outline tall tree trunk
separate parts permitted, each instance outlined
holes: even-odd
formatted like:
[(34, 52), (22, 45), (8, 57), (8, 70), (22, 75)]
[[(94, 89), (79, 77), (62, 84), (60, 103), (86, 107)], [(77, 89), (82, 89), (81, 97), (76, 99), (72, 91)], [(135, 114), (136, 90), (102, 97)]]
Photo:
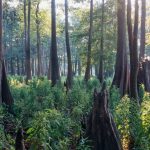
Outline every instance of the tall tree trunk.
[(14, 67), (14, 63), (13, 58), (11, 55), (10, 61), (11, 65), (10, 63), (11, 69), (11, 75), (15, 75)]
[(138, 29), (139, 13), (139, 9), (138, 0), (136, 0), (135, 3), (135, 17), (134, 24), (133, 39), (133, 49), (132, 49), (133, 51), (131, 53), (130, 64), (131, 62), (131, 79), (130, 83), (131, 89), (131, 97), (135, 98), (137, 101), (138, 97), (137, 83), (138, 67)]
[(68, 0), (65, 0), (65, 29), (66, 43), (67, 56), (68, 66), (67, 80), (68, 88), (71, 88), (72, 86), (73, 79), (72, 66), (71, 55), (70, 44), (69, 39), (68, 24)]
[(2, 17), (3, 19), (2, 10), (2, 0), (0, 0), (0, 105), (2, 102), (2, 82), (1, 84), (2, 78)]
[(78, 58), (77, 54), (76, 53), (75, 62), (75, 70), (74, 75), (76, 75), (77, 74), (77, 70)]
[(56, 11), (55, 0), (51, 0), (51, 12), (52, 10), (51, 16), (52, 14), (51, 18), (52, 16), (51, 22), (52, 20), (52, 30), (51, 35), (52, 33), (51, 38), (51, 62), (49, 66), (49, 69), (51, 66), (51, 74), (52, 86), (53, 86), (58, 82), (56, 81), (60, 80), (59, 67), (58, 59), (57, 50), (56, 34)]
[(137, 83), (138, 67), (138, 56), (137, 43), (138, 27), (138, 19), (139, 15), (138, 0), (135, 0), (135, 16), (134, 29), (132, 33), (132, 29), (131, 14), (131, 2), (132, 1), (128, 0), (127, 13), (127, 17), (128, 31), (129, 40), (130, 56), (130, 97), (136, 99), (137, 101), (138, 97)]
[(0, 103), (2, 103), (2, 102), (9, 106), (11, 106), (13, 104), (13, 100), (9, 87), (6, 74), (4, 62), (3, 58), (2, 49), (2, 20), (3, 16), (2, 9), (2, 0), (0, 0)]
[(13, 40), (12, 42), (13, 36), (13, 31), (11, 31), (10, 38), (10, 44), (11, 56), (10, 61), (11, 65), (10, 63), (11, 69), (11, 75), (15, 75), (14, 63), (13, 52), (13, 44), (12, 46)]
[(17, 63), (17, 75), (20, 75), (20, 65), (19, 60), (19, 56), (16, 57)]
[[(49, 65), (48, 70), (48, 80), (51, 80), (51, 60), (50, 58), (48, 63), (49, 63), (48, 67)], [(50, 57), (51, 59), (51, 55), (50, 53)]]
[[(27, 46), (27, 23), (26, 10), (26, 0), (24, 0), (24, 9), (23, 7), (24, 13), (24, 48), (25, 56), (25, 60), (26, 61), (22, 62), (22, 72), (25, 76), (26, 72), (27, 66), (27, 61), (26, 56), (27, 58), (26, 54)], [(25, 67), (23, 66), (25, 63)]]
[(81, 76), (81, 61), (79, 56), (78, 59), (78, 75)]
[(34, 58), (31, 58), (31, 73), (33, 77), (35, 75), (34, 68)]
[(95, 76), (97, 76), (98, 78), (99, 72), (98, 68), (99, 70), (99, 68), (97, 64), (95, 66)]
[(65, 72), (66, 68), (66, 59), (65, 55), (66, 51), (65, 52), (66, 47), (64, 45), (64, 70), (63, 74), (65, 77), (66, 74), (66, 70)]
[(36, 21), (37, 35), (37, 51), (38, 65), (38, 70), (37, 75), (38, 77), (42, 75), (42, 68), (41, 64), (42, 64), (41, 58), (41, 54), (40, 41), (40, 27), (39, 29), (40, 24), (39, 15), (38, 17), (39, 11), (39, 4), (41, 3), (38, 2), (36, 10)]
[(2, 89), (1, 87), (2, 91), (1, 93), (2, 95), (2, 102), (11, 107), (14, 101), (13, 102), (13, 98), (10, 91), (9, 84), (8, 84), (6, 72), (5, 67), (4, 60), (2, 63), (2, 78), (1, 83)]
[(25, 74), (24, 67), (25, 66), (24, 63), (24, 58), (22, 57), (21, 63), (21, 67), (22, 69), (21, 73), (24, 77)]
[(146, 20), (146, 0), (141, 0), (142, 7), (141, 10), (142, 14), (141, 15), (141, 32), (140, 47), (140, 53), (139, 58), (141, 58), (139, 59), (144, 58), (145, 52), (145, 26), (146, 22), (145, 24)]
[(49, 74), (48, 73), (48, 69), (49, 71), (48, 66), (49, 57), (46, 55), (45, 56), (46, 57), (45, 61), (46, 59), (45, 64), (45, 75)]
[(103, 33), (104, 29), (103, 31), (104, 21), (104, 0), (102, 0), (102, 9), (101, 24), (101, 39), (100, 54), (100, 59), (99, 70), (99, 74), (98, 78), (101, 84), (102, 83), (104, 78), (103, 75), (103, 71), (104, 73), (103, 69), (104, 70), (103, 66), (104, 68), (103, 63), (103, 51), (104, 47), (103, 49), (104, 45), (104, 38), (103, 34), (105, 33)]
[[(30, 15), (31, 9), (31, 0), (28, 0), (28, 25), (27, 36), (27, 40), (26, 44), (27, 42), (26, 49), (26, 79), (27, 81), (31, 79), (31, 69), (30, 54), (30, 19), (31, 13)], [(26, 12), (24, 15), (25, 19), (26, 17)], [(25, 22), (25, 26), (26, 28), (26, 24)], [(26, 22), (26, 19), (25, 20)]]
[(85, 75), (84, 80), (87, 82), (90, 78), (90, 73), (91, 59), (91, 51), (92, 37), (93, 23), (93, 0), (91, 0), (90, 5), (90, 24), (89, 33), (88, 48), (87, 57), (87, 61)]
[(126, 32), (125, 27), (125, 0), (118, 0), (117, 3), (117, 11), (118, 27), (118, 32), (117, 47), (116, 62), (115, 69), (115, 73), (112, 85), (114, 85), (120, 89), (120, 91), (122, 94), (126, 92), (123, 91), (127, 89), (124, 89), (124, 87), (126, 85), (122, 85), (127, 83), (127, 81), (125, 83), (124, 79), (126, 78), (126, 80), (127, 80), (126, 76), (127, 62), (126, 45), (125, 30)]

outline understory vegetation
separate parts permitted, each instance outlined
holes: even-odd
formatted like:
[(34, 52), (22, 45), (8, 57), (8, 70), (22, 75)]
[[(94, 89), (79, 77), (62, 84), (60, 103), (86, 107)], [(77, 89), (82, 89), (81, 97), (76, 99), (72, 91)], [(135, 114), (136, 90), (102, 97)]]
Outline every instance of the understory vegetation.
[[(30, 81), (26, 85), (23, 77), (10, 77), (9, 80), (10, 85), (12, 94), (15, 100), (13, 107), (13, 115), (9, 114), (7, 110), (8, 109), (5, 105), (1, 106), (0, 111), (0, 140), (0, 149), (5, 148), (9, 150), (14, 150), (15, 144), (15, 137), (19, 128), (23, 129), (25, 139), (25, 145), (31, 149), (50, 150), (64, 150), (71, 149), (84, 150), (88, 150), (92, 149), (89, 145), (90, 141), (85, 137), (85, 128), (87, 117), (91, 110), (93, 102), (93, 92), (96, 87), (99, 91), (101, 88), (101, 86), (96, 78), (91, 78), (85, 86), (85, 84), (82, 78), (75, 78), (72, 90), (67, 92), (64, 86), (63, 80), (62, 78), (62, 82), (57, 84), (56, 86), (52, 87), (50, 81), (43, 77), (39, 78), (35, 78)], [(137, 103), (129, 99), (128, 96), (120, 97), (118, 89), (114, 87), (110, 90), (109, 103), (110, 112), (111, 112), (117, 125), (121, 138), (122, 144), (124, 149), (128, 149), (127, 145), (130, 140), (131, 136), (133, 136), (135, 141), (135, 150), (149, 150), (150, 148), (150, 102), (150, 95), (144, 91), (143, 85), (141, 87), (141, 104), (139, 107)], [(110, 82), (108, 79), (107, 84), (108, 90), (110, 86)], [(7, 133), (5, 130), (4, 123), (7, 124)], [(134, 111), (130, 109), (134, 107)]]

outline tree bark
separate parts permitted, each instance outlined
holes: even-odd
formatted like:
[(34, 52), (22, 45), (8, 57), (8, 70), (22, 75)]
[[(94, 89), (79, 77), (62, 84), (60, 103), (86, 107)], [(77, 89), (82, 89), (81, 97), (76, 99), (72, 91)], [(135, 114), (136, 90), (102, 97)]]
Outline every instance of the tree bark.
[(19, 56), (16, 57), (17, 65), (17, 75), (20, 75), (20, 67)]
[(42, 75), (42, 65), (41, 67), (42, 63), (41, 58), (41, 54), (40, 39), (40, 29), (39, 25), (40, 27), (40, 22), (38, 14), (39, 14), (39, 4), (41, 3), (38, 2), (36, 10), (36, 21), (37, 35), (37, 51), (38, 65), (38, 70), (37, 75), (38, 77)]
[(2, 102), (2, 82), (1, 84), (2, 78), (2, 20), (3, 16), (2, 11), (2, 0), (0, 0), (0, 105)]
[(10, 91), (7, 79), (5, 68), (3, 57), (3, 52), (2, 48), (3, 50), (2, 41), (2, 31), (3, 33), (2, 26), (3, 28), (2, 21), (3, 17), (2, 8), (2, 0), (0, 0), (0, 104), (3, 103), (7, 104), (5, 105), (11, 106), (13, 103), (13, 99), (11, 94)]
[(15, 75), (14, 64), (13, 57), (11, 55), (10, 61), (11, 65), (10, 63), (11, 71), (11, 75)]
[[(130, 54), (130, 92), (130, 98), (131, 98), (139, 103), (138, 98), (137, 82), (138, 70), (138, 56), (137, 43), (138, 27), (139, 12), (138, 7), (138, 0), (135, 0), (135, 13), (134, 24), (134, 28), (132, 32), (132, 28), (131, 13), (131, 0), (128, 0), (127, 9), (127, 17), (128, 33), (129, 44)], [(135, 141), (134, 136), (131, 131), (130, 133), (129, 148), (129, 150), (132, 150), (134, 147)], [(132, 107), (130, 107), (130, 112), (132, 113), (134, 108)], [(132, 119), (130, 119), (130, 124), (132, 123)], [(130, 128), (132, 129), (132, 125)]]
[(127, 11), (127, 17), (128, 33), (129, 41), (130, 57), (130, 97), (136, 99), (134, 100), (138, 100), (138, 96), (137, 83), (138, 67), (138, 56), (137, 43), (138, 27), (139, 8), (138, 4), (138, 0), (135, 0), (135, 16), (134, 29), (132, 33), (132, 29), (131, 12), (131, 2), (132, 1), (128, 0)]
[(141, 58), (139, 59), (144, 58), (145, 52), (145, 31), (146, 33), (145, 28), (145, 26), (146, 22), (145, 24), (146, 20), (146, 0), (141, 0), (142, 7), (141, 10), (142, 14), (141, 15), (141, 31), (140, 46), (140, 53), (139, 58)]
[(58, 57), (57, 52), (57, 48), (56, 33), (56, 11), (55, 0), (52, 0), (51, 3), (51, 12), (52, 10), (51, 16), (52, 14), (51, 18), (52, 16), (51, 22), (52, 20), (52, 30), (51, 35), (52, 33), (51, 38), (51, 62), (49, 66), (49, 69), (51, 66), (51, 74), (52, 86), (54, 86), (60, 79), (59, 68)]
[(112, 117), (113, 116), (109, 113), (108, 106), (108, 95), (105, 84), (104, 84), (102, 89), (100, 93), (97, 93), (96, 89), (94, 92), (94, 102), (92, 112), (87, 123), (87, 130), (86, 134), (92, 142), (92, 146), (94, 150), (122, 150), (121, 142), (119, 137), (117, 129)]
[(81, 61), (79, 56), (78, 59), (78, 75), (81, 76)]
[(52, 73), (51, 68), (51, 55), (50, 53), (50, 58), (48, 63), (49, 63), (48, 67), (49, 65), (48, 70), (48, 80), (51, 80), (51, 71)]
[[(27, 55), (26, 57), (27, 43), (27, 23), (26, 10), (26, 0), (24, 0), (24, 9), (23, 7), (24, 15), (24, 45), (25, 59), (23, 63), (22, 61), (22, 72), (25, 76), (26, 75), (27, 63), (27, 58), (26, 60)], [(23, 66), (24, 64), (25, 66), (26, 67)]]
[(67, 56), (68, 66), (67, 81), (68, 87), (71, 88), (72, 86), (73, 79), (72, 66), (71, 55), (70, 44), (69, 39), (68, 24), (69, 24), (68, 21), (68, 0), (65, 0), (65, 29), (66, 43)]
[[(31, 0), (28, 0), (28, 21), (27, 36), (26, 49), (25, 53), (26, 51), (26, 79), (27, 81), (31, 79), (31, 69), (30, 54), (30, 19), (31, 13), (30, 15), (31, 9)], [(26, 12), (24, 15), (25, 19), (26, 17)], [(25, 29), (26, 27), (26, 22), (25, 23)], [(25, 8), (24, 13), (26, 10)], [(24, 20), (26, 21), (26, 19)]]
[(64, 77), (66, 74), (66, 59), (65, 55), (66, 51), (66, 47), (64, 45), (64, 68), (63, 73)]
[(125, 94), (126, 94), (128, 85), (127, 86), (128, 80), (128, 70), (127, 65), (128, 67), (127, 60), (126, 44), (125, 31), (126, 33), (125, 18), (125, 0), (118, 0), (117, 5), (117, 11), (118, 27), (118, 32), (117, 47), (116, 62), (115, 69), (115, 73), (114, 78), (112, 84), (113, 85), (120, 89), (120, 92), (122, 96)]
[(2, 93), (1, 91), (2, 95), (2, 102), (11, 107), (14, 101), (10, 91), (9, 84), (8, 84), (6, 72), (5, 67), (4, 60), (2, 63), (2, 74), (1, 87)]
[(103, 83), (104, 77), (103, 78), (104, 72), (103, 74), (104, 70), (103, 61), (103, 56), (104, 42), (104, 35), (103, 37), (104, 31), (103, 27), (104, 25), (104, 0), (102, 0), (102, 9), (101, 24), (101, 41), (100, 52), (100, 56), (99, 71), (99, 76), (98, 76), (100, 83)]
[(25, 64), (24, 66), (25, 62), (24, 64), (24, 58), (22, 56), (21, 65), (21, 69), (22, 67), (21, 73), (24, 77), (25, 73), (25, 68), (24, 70), (25, 66), (24, 68)]
[(91, 51), (92, 37), (93, 23), (93, 0), (91, 0), (90, 5), (90, 24), (89, 33), (88, 46), (87, 57), (87, 61), (85, 75), (84, 80), (87, 82), (90, 78), (90, 73), (91, 59)]

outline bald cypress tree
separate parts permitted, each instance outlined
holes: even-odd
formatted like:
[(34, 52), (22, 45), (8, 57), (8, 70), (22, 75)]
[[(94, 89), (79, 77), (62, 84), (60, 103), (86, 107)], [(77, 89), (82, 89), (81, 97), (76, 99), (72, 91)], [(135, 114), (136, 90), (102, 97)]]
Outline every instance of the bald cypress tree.
[(101, 84), (102, 83), (103, 83), (104, 78), (103, 76), (104, 72), (103, 74), (104, 70), (103, 61), (103, 56), (104, 42), (104, 32), (103, 34), (104, 30), (104, 2), (106, 1), (102, 0), (102, 9), (101, 24), (101, 41), (100, 52), (100, 56), (99, 69), (99, 73), (98, 78)]
[(85, 77), (84, 78), (86, 82), (90, 79), (90, 75), (91, 61), (91, 52), (92, 38), (93, 23), (93, 0), (91, 0), (90, 3), (90, 20), (89, 35), (88, 44), (87, 59), (86, 66)]
[(37, 74), (38, 77), (42, 75), (42, 68), (41, 53), (41, 47), (40, 43), (41, 45), (40, 31), (40, 25), (39, 12), (39, 8), (40, 2), (38, 2), (36, 8), (36, 25), (37, 39), (37, 55), (38, 65), (37, 63), (38, 67)]
[(4, 103), (9, 106), (11, 106), (13, 104), (13, 100), (9, 87), (6, 74), (5, 66), (3, 58), (3, 54), (1, 53), (3, 53), (2, 38), (2, 31), (3, 33), (2, 26), (2, 17), (3, 19), (2, 15), (3, 17), (2, 8), (2, 0), (0, 0), (0, 103)]
[(135, 0), (135, 14), (134, 23), (134, 27), (132, 28), (131, 11), (131, 0), (128, 0), (127, 11), (127, 17), (128, 33), (129, 44), (130, 54), (130, 97), (136, 99), (137, 101), (138, 97), (137, 83), (138, 67), (138, 51), (137, 47), (138, 25), (139, 13), (139, 9), (138, 0)]
[(25, 50), (25, 63), (26, 77), (26, 81), (30, 80), (31, 78), (31, 70), (30, 55), (30, 19), (31, 15), (30, 17), (31, 13), (30, 15), (31, 11), (31, 0), (28, 0), (28, 15), (26, 17), (26, 7), (27, 1), (25, 0), (24, 1), (24, 36), (25, 36), (24, 40), (25, 38), (24, 42), (25, 46), (24, 44), (25, 48), (24, 46)]
[(51, 70), (51, 74), (52, 86), (53, 86), (58, 82), (56, 81), (60, 80), (59, 67), (58, 61), (57, 48), (56, 32), (56, 11), (55, 0), (51, 0), (51, 18), (52, 16), (51, 20), (52, 24), (51, 41), (51, 47), (50, 60), (51, 58), (50, 62), (52, 63), (49, 63), (49, 70)]
[(117, 3), (117, 13), (118, 27), (117, 25), (118, 30), (117, 45), (116, 63), (115, 68), (115, 72), (113, 81), (112, 85), (115, 85), (118, 89), (119, 87), (120, 91), (121, 95), (122, 95), (126, 94), (128, 85), (128, 70), (127, 66), (128, 66), (127, 62), (126, 41), (125, 35), (126, 32), (125, 21), (126, 23), (125, 18), (125, 0), (118, 0)]
[(72, 82), (73, 78), (72, 67), (71, 55), (70, 44), (69, 39), (68, 24), (68, 0), (65, 0), (65, 29), (66, 43), (67, 56), (68, 66), (67, 81), (68, 87), (71, 88), (72, 86), (72, 84), (73, 80)]
[(145, 53), (145, 34), (146, 30), (145, 32), (146, 17), (146, 0), (141, 0), (141, 5), (142, 3), (141, 8), (141, 31), (140, 46), (140, 56), (139, 57), (140, 59), (144, 57)]
[(0, 103), (2, 103), (2, 82), (1, 84), (2, 76), (2, 0), (0, 0)]

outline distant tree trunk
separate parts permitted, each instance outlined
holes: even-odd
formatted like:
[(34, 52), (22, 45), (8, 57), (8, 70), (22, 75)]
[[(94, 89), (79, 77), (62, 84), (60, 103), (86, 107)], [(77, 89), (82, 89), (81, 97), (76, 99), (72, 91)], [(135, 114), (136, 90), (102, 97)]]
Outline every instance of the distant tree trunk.
[(102, 9), (101, 24), (101, 39), (100, 54), (100, 59), (99, 70), (99, 74), (98, 78), (101, 84), (102, 82), (103, 84), (103, 78), (104, 80), (103, 73), (104, 75), (103, 71), (104, 73), (103, 69), (104, 70), (103, 66), (104, 68), (103, 63), (103, 56), (104, 42), (104, 38), (103, 34), (105, 33), (103, 33), (104, 29), (103, 31), (104, 21), (104, 0), (102, 0)]
[(139, 58), (141, 58), (139, 59), (144, 58), (145, 52), (145, 26), (146, 22), (145, 24), (146, 20), (146, 0), (141, 0), (142, 7), (141, 10), (142, 10), (141, 13), (142, 11), (141, 18), (141, 32), (140, 47), (140, 53)]
[(2, 57), (2, 46), (3, 48), (2, 43), (2, 20), (3, 16), (2, 11), (2, 0), (0, 0), (0, 105), (2, 102), (2, 81), (1, 83), (2, 79), (2, 60), (3, 62)]
[[(47, 75), (48, 74), (48, 71), (49, 69), (48, 68), (49, 57), (46, 55), (46, 59), (45, 59), (46, 61), (45, 61), (45, 75)], [(50, 73), (49, 74), (50, 74)]]
[(134, 29), (133, 33), (132, 30), (131, 13), (131, 2), (132, 1), (128, 0), (127, 12), (127, 16), (128, 32), (129, 40), (130, 56), (130, 97), (135, 99), (138, 100), (138, 96), (137, 83), (138, 67), (138, 56), (137, 43), (138, 27), (138, 21), (139, 13), (138, 8), (139, 10), (138, 6), (139, 8), (138, 4), (138, 0), (135, 0), (135, 20), (134, 25)]
[[(148, 57), (143, 57), (145, 58), (141, 60), (139, 64), (138, 79), (138, 92), (140, 92), (139, 89), (142, 83), (143, 85), (144, 83), (145, 89), (145, 91), (150, 92), (150, 60), (148, 59), (146, 58)], [(142, 100), (141, 98), (140, 100)]]
[(13, 44), (12, 40), (13, 38), (13, 34), (11, 30), (10, 39), (10, 45), (11, 55), (10, 62), (11, 64), (10, 65), (11, 69), (10, 67), (11, 71), (11, 75), (15, 75), (14, 63), (13, 52), (13, 47), (12, 42)]
[(66, 59), (65, 54), (66, 50), (65, 52), (65, 45), (64, 48), (64, 72), (63, 73), (65, 77), (66, 74), (66, 70), (65, 72), (66, 68)]
[(38, 65), (38, 70), (37, 75), (38, 77), (42, 75), (42, 67), (41, 64), (42, 66), (41, 55), (40, 40), (40, 26), (39, 28), (40, 23), (39, 16), (38, 17), (39, 11), (39, 4), (41, 3), (38, 2), (36, 10), (36, 21), (37, 35), (37, 51)]
[(97, 64), (96, 66), (95, 64), (95, 76), (99, 77), (98, 76), (99, 74), (99, 70), (97, 69), (99, 69)]
[[(4, 60), (6, 72), (9, 72), (9, 59), (8, 58), (4, 58)], [(3, 51), (5, 51), (4, 47), (3, 46)]]
[(89, 33), (88, 46), (87, 57), (87, 61), (85, 75), (84, 80), (87, 82), (90, 78), (90, 73), (91, 59), (91, 51), (92, 37), (93, 23), (93, 0), (91, 0), (90, 5), (90, 24)]
[(15, 75), (14, 66), (13, 56), (11, 56), (10, 61), (11, 65), (10, 63), (11, 71), (11, 75)]
[(68, 24), (68, 0), (65, 0), (65, 29), (66, 43), (67, 56), (68, 66), (67, 80), (68, 88), (71, 88), (72, 86), (73, 79), (72, 66), (71, 56), (70, 45), (69, 39)]
[[(30, 19), (31, 13), (30, 15), (31, 9), (31, 0), (28, 0), (28, 25), (27, 36), (27, 40), (26, 44), (27, 42), (26, 49), (26, 79), (27, 81), (31, 79), (31, 69), (30, 54)], [(24, 15), (25, 19), (26, 17), (26, 12)], [(26, 28), (26, 24), (25, 22), (25, 26)], [(26, 22), (26, 19), (25, 20)]]
[(52, 30), (51, 34), (52, 32), (51, 39), (51, 64), (49, 65), (49, 69), (51, 66), (51, 74), (52, 86), (53, 86), (58, 82), (56, 81), (60, 80), (59, 67), (58, 59), (57, 50), (56, 34), (56, 11), (55, 0), (51, 0), (51, 11), (52, 11), (51, 13), (52, 17), (51, 15), (52, 19), (51, 17), (52, 25)]
[(24, 66), (25, 62), (24, 64), (24, 58), (22, 56), (21, 64), (22, 72), (21, 73), (24, 77), (25, 74), (25, 70), (24, 68), (25, 64)]
[(0, 0), (0, 104), (3, 103), (4, 103), (9, 106), (11, 106), (13, 104), (13, 100), (9, 87), (6, 74), (5, 68), (2, 51), (2, 20), (3, 16), (2, 9), (2, 0)]
[(76, 76), (77, 72), (77, 68), (78, 58), (76, 54), (75, 61), (75, 73), (74, 73)]
[(81, 65), (80, 56), (78, 59), (78, 75), (81, 76)]
[[(25, 59), (22, 63), (22, 71), (23, 75), (24, 75), (28, 74), (26, 73), (27, 65), (27, 61), (26, 56), (27, 58), (26, 54), (27, 46), (27, 23), (26, 10), (26, 0), (24, 0), (24, 9), (23, 7), (24, 15), (24, 49), (25, 55)], [(25, 64), (25, 68), (24, 66)]]
[(126, 45), (126, 41), (125, 34), (126, 30), (125, 23), (125, 0), (118, 0), (117, 5), (117, 11), (118, 27), (118, 32), (117, 47), (116, 62), (115, 69), (115, 73), (112, 85), (114, 85), (120, 89), (121, 95), (124, 95), (126, 93), (127, 89), (127, 80), (128, 82), (127, 73), (128, 69), (127, 68), (127, 62)]
[(31, 58), (31, 69), (32, 75), (33, 77), (36, 73), (35, 72), (34, 62), (34, 58)]
[(51, 53), (50, 55), (49, 63), (48, 72), (48, 80), (51, 80)]
[(93, 68), (92, 64), (90, 69), (91, 73), (91, 76), (93, 76)]
[(20, 65), (19, 60), (19, 56), (16, 57), (17, 63), (17, 75), (20, 75)]

